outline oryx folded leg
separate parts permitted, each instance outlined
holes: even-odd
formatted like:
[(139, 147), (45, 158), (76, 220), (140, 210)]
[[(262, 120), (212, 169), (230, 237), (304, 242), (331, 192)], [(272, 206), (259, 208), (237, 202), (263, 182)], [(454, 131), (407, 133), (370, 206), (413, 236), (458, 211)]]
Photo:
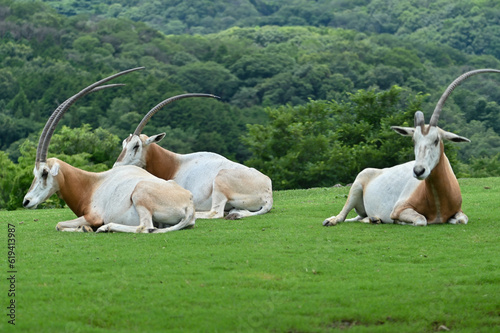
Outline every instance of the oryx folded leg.
[(212, 201), (210, 211), (196, 211), (196, 218), (223, 218), (225, 211), (229, 211), (225, 218), (231, 220), (263, 214), (267, 212), (272, 208), (273, 202), (271, 181), (268, 177), (263, 175), (258, 170), (251, 168), (246, 169), (224, 169), (219, 171), (213, 183), (213, 188), (211, 197)]
[(58, 231), (73, 232), (93, 232), (93, 229), (90, 223), (87, 222), (84, 216), (82, 216), (72, 220), (59, 222), (56, 226), (56, 230)]

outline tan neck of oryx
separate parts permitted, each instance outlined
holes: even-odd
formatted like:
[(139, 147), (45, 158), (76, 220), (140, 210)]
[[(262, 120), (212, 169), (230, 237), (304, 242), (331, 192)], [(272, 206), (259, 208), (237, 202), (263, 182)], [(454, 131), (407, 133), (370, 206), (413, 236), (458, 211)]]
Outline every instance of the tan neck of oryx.
[(92, 196), (99, 183), (100, 183), (101, 177), (99, 173), (92, 173), (74, 167), (62, 161), (57, 161), (60, 165), (59, 172), (56, 177), (60, 189), (58, 193), (59, 197), (63, 199), (71, 210), (79, 217), (89, 213)]
[[(461, 209), (461, 205), (462, 201), (460, 189), (458, 182), (454, 174), (448, 159), (444, 152), (444, 146), (441, 141), (441, 152), (440, 161), (425, 180), (426, 195), (430, 202), (430, 204), (435, 212), (434, 218), (439, 221), (445, 222)], [(429, 220), (433, 220), (431, 216)]]
[(150, 173), (160, 178), (167, 180), (173, 179), (177, 173), (179, 166), (179, 162), (177, 154), (165, 149), (154, 143), (149, 145), (147, 150), (146, 157), (146, 165), (145, 169)]

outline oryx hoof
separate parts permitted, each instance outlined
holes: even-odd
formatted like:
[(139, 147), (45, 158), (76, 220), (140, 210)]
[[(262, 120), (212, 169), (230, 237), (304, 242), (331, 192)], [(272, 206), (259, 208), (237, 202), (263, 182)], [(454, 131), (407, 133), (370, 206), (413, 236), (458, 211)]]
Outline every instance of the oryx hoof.
[(241, 216), (237, 213), (231, 213), (226, 216), (225, 217), (226, 220), (234, 220), (241, 219)]
[(382, 220), (376, 217), (370, 217), (369, 220), (370, 224), (381, 224), (382, 221), (380, 221)]
[(157, 228), (149, 228), (148, 230), (147, 228), (147, 233), (155, 233), (156, 229)]
[(453, 217), (448, 220), (448, 223), (453, 224), (467, 224), (468, 220), (468, 218), (466, 214), (459, 212), (461, 213), (458, 213)]
[(76, 229), (80, 232), (93, 232), (93, 230), (90, 226), (86, 226), (87, 225), (83, 226), (80, 226)]
[(323, 226), (329, 227), (327, 226), (333, 226), (337, 225), (337, 222), (333, 219), (327, 219), (323, 221)]
[(96, 232), (97, 233), (104, 233), (109, 231), (109, 226), (107, 225), (103, 225), (97, 229)]
[(427, 224), (427, 220), (425, 219), (421, 220), (418, 220), (413, 222), (413, 225), (416, 226), (426, 226)]

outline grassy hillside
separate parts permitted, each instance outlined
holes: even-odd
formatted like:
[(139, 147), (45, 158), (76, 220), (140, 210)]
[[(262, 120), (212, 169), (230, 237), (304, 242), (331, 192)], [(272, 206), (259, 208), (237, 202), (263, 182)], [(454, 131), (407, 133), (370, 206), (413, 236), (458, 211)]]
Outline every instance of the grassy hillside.
[[(228, 332), (327, 332), (348, 329), (354, 332), (434, 332), (445, 326), (454, 332), (495, 332), (500, 324), (500, 304), (497, 293), (500, 280), (498, 229), (500, 178), (460, 179), (464, 200), (463, 208), (470, 218), (468, 225), (437, 225), (419, 228), (408, 226), (347, 223), (328, 228), (321, 226), (323, 219), (338, 212), (344, 203), (349, 188), (321, 188), (275, 192), (275, 207), (269, 214), (239, 221), (198, 220), (195, 229), (159, 235), (127, 234), (81, 234), (55, 232), (56, 222), (75, 217), (68, 209), (0, 212), (1, 227), (0, 242), (6, 244), (8, 222), (15, 225), (16, 253), (16, 332), (163, 332), (167, 331)], [(5, 267), (1, 285), (3, 304), (8, 304)], [(5, 317), (0, 323), (0, 331), (7, 332), (10, 328)]]

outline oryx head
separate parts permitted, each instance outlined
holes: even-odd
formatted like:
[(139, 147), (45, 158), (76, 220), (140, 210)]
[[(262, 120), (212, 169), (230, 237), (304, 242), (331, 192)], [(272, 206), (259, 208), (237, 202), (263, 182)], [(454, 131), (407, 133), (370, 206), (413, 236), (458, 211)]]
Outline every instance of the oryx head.
[(392, 126), (391, 128), (400, 134), (406, 136), (412, 136), (414, 141), (415, 163), (413, 170), (414, 177), (421, 180), (426, 179), (439, 162), (444, 149), (443, 140), (447, 140), (455, 142), (470, 142), (470, 140), (464, 137), (459, 136), (450, 132), (445, 131), (436, 126), (429, 125), (425, 125), (424, 120), (424, 114), (420, 111), (415, 112), (415, 127), (406, 127)]
[(172, 102), (181, 99), (191, 97), (207, 97), (220, 99), (219, 97), (211, 94), (202, 94), (193, 93), (189, 94), (184, 94), (171, 97), (158, 104), (147, 113), (136, 128), (133, 134), (130, 134), (122, 143), (122, 150), (113, 167), (124, 165), (134, 165), (145, 168), (146, 164), (146, 155), (147, 149), (150, 144), (159, 142), (165, 137), (166, 133), (162, 133), (155, 135), (149, 137), (141, 133), (143, 129), (152, 116), (162, 108)]
[(162, 140), (167, 133), (161, 133), (156, 135), (149, 137), (143, 134), (136, 135), (131, 133), (122, 143), (122, 151), (119, 156), (113, 167), (124, 165), (134, 165), (145, 169), (146, 163), (146, 153), (148, 146), (152, 143), (156, 143)]
[(48, 120), (43, 130), (39, 140), (36, 155), (36, 161), (34, 171), (34, 178), (31, 186), (24, 198), (23, 205), (26, 208), (34, 208), (59, 190), (59, 183), (57, 179), (59, 172), (60, 166), (56, 159), (51, 159), (47, 160), (48, 149), (51, 138), (58, 123), (68, 108), (76, 101), (89, 93), (111, 87), (124, 85), (122, 84), (101, 85), (121, 75), (144, 68), (143, 66), (118, 73), (101, 80), (89, 86), (65, 101), (54, 111)]
[(420, 111), (415, 112), (415, 127), (406, 127), (392, 126), (391, 128), (402, 135), (413, 136), (415, 156), (415, 164), (413, 170), (413, 175), (418, 179), (422, 180), (427, 178), (435, 167), (437, 166), (444, 151), (443, 140), (448, 140), (454, 142), (470, 142), (470, 140), (439, 128), (437, 124), (444, 103), (451, 93), (461, 82), (470, 77), (477, 74), (491, 72), (500, 73), (500, 70), (490, 69), (481, 69), (468, 72), (460, 76), (451, 83), (445, 91), (439, 100), (432, 115), (429, 125), (425, 125), (424, 114)]
[(23, 201), (23, 206), (26, 208), (36, 208), (38, 204), (43, 202), (59, 190), (59, 184), (56, 178), (59, 171), (59, 165), (55, 159), (49, 159), (49, 161), (36, 164), (33, 172), (34, 174), (34, 178), (31, 186)]

